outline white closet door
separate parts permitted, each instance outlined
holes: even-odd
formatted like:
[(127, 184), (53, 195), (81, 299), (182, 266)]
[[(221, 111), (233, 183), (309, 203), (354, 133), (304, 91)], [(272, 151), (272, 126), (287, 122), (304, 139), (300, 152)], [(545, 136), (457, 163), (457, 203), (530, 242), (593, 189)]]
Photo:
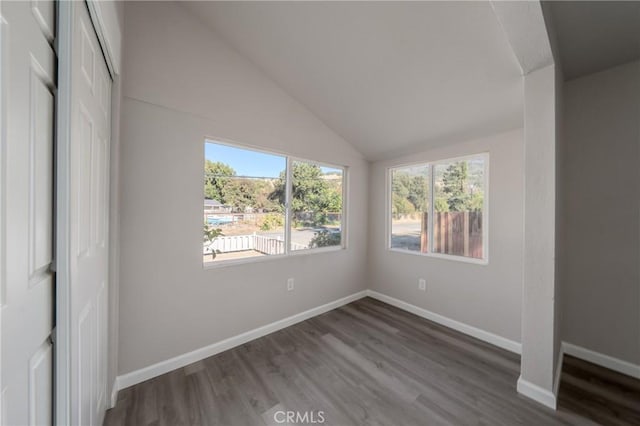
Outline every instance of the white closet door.
[(52, 421), (53, 349), (50, 337), (53, 327), (55, 274), (51, 272), (54, 253), (53, 211), (54, 171), (54, 116), (56, 85), (56, 55), (52, 46), (55, 40), (56, 3), (51, 1), (12, 2), (1, 1), (0, 6), (0, 250), (1, 361), (0, 396), (0, 422), (4, 425), (50, 425)]
[(107, 329), (108, 273), (108, 244), (110, 109), (111, 79), (85, 2), (73, 2), (73, 8), (71, 78), (71, 138), (70, 142), (71, 164), (70, 198), (70, 282), (71, 332), (70, 336), (71, 362), (71, 422), (75, 425), (101, 425), (107, 405)]

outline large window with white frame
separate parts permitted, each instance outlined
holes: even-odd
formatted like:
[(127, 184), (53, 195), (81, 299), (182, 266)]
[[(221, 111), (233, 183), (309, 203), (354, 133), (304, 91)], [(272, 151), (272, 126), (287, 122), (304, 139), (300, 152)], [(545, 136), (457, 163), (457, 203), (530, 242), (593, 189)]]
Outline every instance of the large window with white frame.
[(204, 225), (203, 248), (203, 264), (210, 264), (261, 258), (268, 256), (282, 256), (312, 251), (344, 248), (344, 217), (345, 167), (320, 163), (238, 146), (206, 139), (204, 146), (204, 198), (203, 213)]
[(445, 256), (452, 259), (470, 260), (485, 263), (488, 258), (487, 214), (488, 210), (488, 177), (489, 155), (485, 153), (468, 156), (412, 165), (389, 168), (389, 214), (390, 218), (389, 247), (392, 250), (438, 257)]

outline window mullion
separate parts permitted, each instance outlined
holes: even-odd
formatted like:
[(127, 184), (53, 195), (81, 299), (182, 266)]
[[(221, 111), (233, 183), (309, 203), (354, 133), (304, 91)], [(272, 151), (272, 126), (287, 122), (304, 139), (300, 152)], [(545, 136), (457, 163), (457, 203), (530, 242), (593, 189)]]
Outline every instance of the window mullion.
[(285, 192), (285, 254), (289, 254), (291, 250), (291, 234), (292, 212), (292, 181), (293, 177), (292, 166), (293, 160), (289, 157), (287, 157), (286, 169)]
[(434, 166), (431, 164), (429, 164), (429, 203), (428, 226), (428, 242), (427, 253), (433, 253), (434, 229), (433, 231), (434, 217), (434, 211), (435, 213), (434, 204), (435, 197), (434, 190), (434, 178), (435, 180), (434, 171)]

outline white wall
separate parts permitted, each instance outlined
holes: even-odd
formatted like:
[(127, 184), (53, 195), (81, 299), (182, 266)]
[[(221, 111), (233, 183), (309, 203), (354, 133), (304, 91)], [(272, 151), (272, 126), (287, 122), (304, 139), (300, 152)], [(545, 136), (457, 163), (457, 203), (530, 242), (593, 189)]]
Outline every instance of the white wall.
[(553, 58), (553, 63), (558, 65), (554, 67), (555, 80), (554, 87), (555, 101), (554, 105), (555, 119), (555, 202), (555, 274), (554, 297), (554, 342), (553, 346), (554, 372), (554, 386), (553, 393), (557, 395), (562, 365), (560, 357), (562, 340), (561, 326), (563, 317), (561, 306), (562, 293), (561, 288), (563, 281), (566, 250), (566, 230), (563, 223), (565, 214), (564, 189), (561, 176), (564, 165), (564, 119), (563, 115), (564, 79), (556, 30), (550, 2), (541, 2), (547, 35)]
[(555, 229), (556, 211), (556, 140), (557, 136), (556, 113), (556, 84), (557, 78), (555, 66), (551, 65), (533, 72), (525, 76), (525, 162), (524, 279), (522, 311), (522, 346), (521, 375), (518, 386), (519, 391), (535, 398), (531, 391), (542, 389), (541, 402), (555, 406), (553, 391), (555, 366), (557, 359), (557, 343), (555, 329), (555, 274), (556, 270), (555, 259), (556, 237)]
[[(173, 3), (127, 2), (125, 15), (124, 90), (121, 157), (121, 253), (119, 373), (123, 374), (193, 350), (365, 289), (368, 163), (348, 144), (242, 58), (180, 6)], [(202, 266), (201, 241), (202, 236), (203, 144), (205, 136), (219, 137), (315, 160), (349, 166), (348, 250), (206, 270)], [(296, 278), (296, 291), (285, 292), (288, 277)]]
[(632, 363), (640, 364), (640, 165), (640, 61), (632, 63), (566, 82), (564, 91), (565, 103), (565, 158), (563, 170), (566, 215), (564, 221), (567, 239), (565, 277), (562, 288), (563, 340), (581, 347)]
[[(369, 273), (370, 288), (374, 290), (433, 312), (513, 341), (520, 342), (523, 259), (523, 135), (521, 129), (480, 139), (468, 141), (428, 150), (392, 160), (379, 161), (372, 165), (370, 176)], [(388, 219), (386, 199), (386, 169), (396, 165), (449, 158), (488, 151), (490, 156), (489, 187), (489, 265), (481, 265), (404, 253), (392, 252), (386, 249), (386, 231), (385, 224)], [(418, 280), (421, 276), (427, 279), (427, 293), (418, 290)]]
[(558, 65), (554, 70), (555, 74), (555, 171), (556, 178), (555, 185), (555, 273), (554, 300), (554, 349), (553, 354), (554, 364), (554, 392), (557, 396), (562, 365), (561, 353), (562, 347), (562, 323), (563, 319), (562, 304), (562, 287), (565, 280), (566, 248), (566, 229), (564, 222), (566, 204), (564, 201), (566, 196), (563, 183), (562, 176), (565, 158), (564, 129), (564, 74)]

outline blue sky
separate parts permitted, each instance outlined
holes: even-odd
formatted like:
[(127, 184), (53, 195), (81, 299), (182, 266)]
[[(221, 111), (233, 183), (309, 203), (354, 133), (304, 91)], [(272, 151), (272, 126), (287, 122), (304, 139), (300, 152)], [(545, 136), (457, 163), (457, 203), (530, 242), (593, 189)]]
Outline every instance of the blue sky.
[[(221, 162), (229, 165), (235, 170), (237, 175), (242, 176), (267, 177), (279, 177), (279, 173), (286, 169), (286, 157), (237, 148), (212, 142), (205, 143), (205, 159), (215, 162)], [(323, 173), (328, 173), (338, 171), (332, 168), (322, 167)]]
[(215, 162), (222, 162), (228, 164), (235, 170), (237, 175), (242, 176), (279, 177), (279, 173), (286, 169), (286, 158), (284, 157), (253, 151), (235, 148), (230, 146), (213, 143), (205, 143), (205, 159)]

